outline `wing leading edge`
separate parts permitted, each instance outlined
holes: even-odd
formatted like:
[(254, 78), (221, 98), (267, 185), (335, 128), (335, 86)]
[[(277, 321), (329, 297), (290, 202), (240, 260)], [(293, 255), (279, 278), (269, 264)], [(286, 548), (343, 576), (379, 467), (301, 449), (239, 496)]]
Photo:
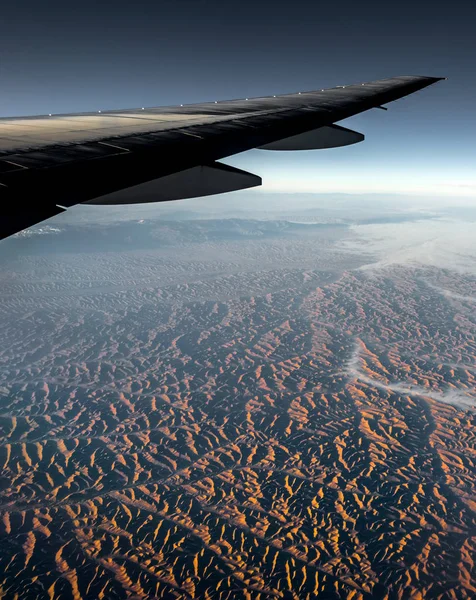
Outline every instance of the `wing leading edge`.
[(216, 163), (220, 159), (254, 148), (274, 150), (292, 150), (337, 147), (362, 141), (363, 135), (333, 124), (338, 121), (393, 101), (420, 90), (442, 79), (427, 77), (399, 77), (360, 84), (287, 95), (181, 106), (0, 119), (0, 185), (1, 211), (0, 239), (62, 211), (66, 207), (83, 202), (102, 204), (114, 204), (118, 200), (106, 195), (152, 180), (159, 180), (159, 192), (154, 202), (218, 193), (259, 185), (260, 177)]

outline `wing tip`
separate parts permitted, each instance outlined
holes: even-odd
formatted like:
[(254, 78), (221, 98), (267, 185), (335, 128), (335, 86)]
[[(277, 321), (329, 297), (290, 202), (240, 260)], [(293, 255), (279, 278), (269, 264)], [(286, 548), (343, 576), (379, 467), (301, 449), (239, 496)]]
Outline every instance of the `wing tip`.
[(422, 89), (429, 86), (441, 81), (447, 80), (447, 77), (441, 77), (419, 76), (408, 76), (400, 78), (404, 80), (406, 79), (409, 84), (417, 87), (417, 89)]
[(447, 77), (441, 77), (423, 76), (417, 76), (414, 78), (424, 81), (428, 82), (428, 84), (432, 84), (443, 80), (447, 80)]

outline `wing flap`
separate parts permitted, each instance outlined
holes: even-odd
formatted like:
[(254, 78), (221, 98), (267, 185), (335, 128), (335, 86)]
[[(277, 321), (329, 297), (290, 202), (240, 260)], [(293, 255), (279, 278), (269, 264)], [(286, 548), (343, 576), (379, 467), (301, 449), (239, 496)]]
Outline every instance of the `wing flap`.
[(278, 151), (290, 151), (305, 150), (326, 149), (346, 146), (362, 142), (366, 137), (362, 134), (337, 125), (325, 126), (315, 130), (308, 131), (296, 136), (291, 136), (262, 146), (258, 149)]
[[(261, 178), (255, 175), (228, 165), (217, 163), (197, 166), (154, 180), (154, 192), (150, 201), (159, 202), (213, 195), (260, 186), (262, 182)], [(131, 193), (123, 194), (119, 193), (106, 195), (88, 202), (88, 204), (112, 205), (119, 204), (130, 204), (135, 202)], [(139, 194), (137, 202), (144, 202), (144, 196)]]

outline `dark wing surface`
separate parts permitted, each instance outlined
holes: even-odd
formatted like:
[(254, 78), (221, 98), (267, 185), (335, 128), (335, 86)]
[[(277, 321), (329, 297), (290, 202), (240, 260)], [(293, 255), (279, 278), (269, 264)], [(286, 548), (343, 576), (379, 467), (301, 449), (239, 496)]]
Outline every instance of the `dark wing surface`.
[[(8, 236), (78, 203), (111, 204), (122, 203), (121, 195), (107, 195), (152, 180), (159, 180), (154, 201), (172, 200), (225, 192), (260, 185), (261, 178), (215, 161), (254, 148), (270, 150), (293, 150), (338, 147), (363, 141), (363, 135), (336, 125), (338, 121), (409, 95), (436, 82), (442, 78), (406, 76), (322, 90), (286, 95), (168, 107), (148, 108), (0, 119), (0, 239)], [(132, 194), (128, 194), (123, 201), (130, 203)]]

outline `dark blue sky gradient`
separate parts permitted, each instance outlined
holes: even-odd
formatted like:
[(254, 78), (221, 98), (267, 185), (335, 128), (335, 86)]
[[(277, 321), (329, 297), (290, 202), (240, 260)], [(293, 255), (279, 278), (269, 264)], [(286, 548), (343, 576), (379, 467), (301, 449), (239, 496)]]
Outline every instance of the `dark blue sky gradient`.
[(421, 176), (422, 185), (436, 184), (476, 194), (474, 159), (476, 77), (474, 72), (476, 4), (465, 0), (446, 2), (371, 2), (365, 1), (315, 2), (296, 0), (289, 2), (170, 0), (123, 2), (71, 2), (18, 0), (3, 6), (0, 24), (0, 115), (5, 116), (175, 104), (307, 90), (400, 75), (446, 76), (450, 79), (391, 106), (389, 113), (377, 111), (349, 121), (347, 125), (365, 132), (368, 140), (359, 146), (326, 153), (301, 153), (277, 157), (276, 153), (249, 152), (233, 162), (247, 168), (256, 164), (266, 176), (286, 170), (287, 187), (327, 175), (335, 180), (337, 167), (347, 178), (345, 188), (359, 175), (363, 180), (379, 170), (382, 181), (392, 175), (398, 179)]

